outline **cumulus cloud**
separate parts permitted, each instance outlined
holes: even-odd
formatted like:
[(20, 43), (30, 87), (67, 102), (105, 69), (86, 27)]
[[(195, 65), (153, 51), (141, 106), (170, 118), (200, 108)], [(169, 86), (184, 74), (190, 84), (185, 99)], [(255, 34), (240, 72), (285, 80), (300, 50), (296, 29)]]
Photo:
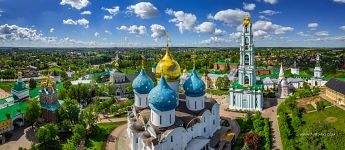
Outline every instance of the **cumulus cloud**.
[(224, 35), (225, 33), (226, 32), (220, 29), (216, 28), (216, 25), (214, 23), (210, 22), (204, 22), (198, 25), (194, 28), (195, 32), (200, 33), (208, 33), (218, 36)]
[(216, 28), (213, 34), (217, 36), (222, 36), (227, 33), (226, 32), (226, 31)]
[(113, 35), (111, 34), (113, 33), (107, 30), (104, 31), (104, 32), (109, 35)]
[(308, 28), (310, 28), (312, 30), (316, 30), (316, 28), (320, 25), (317, 23), (310, 23), (308, 24)]
[(139, 26), (135, 25), (129, 26), (128, 27), (123, 25), (121, 27), (117, 27), (116, 29), (122, 31), (127, 31), (129, 33), (133, 34), (142, 35), (146, 34), (146, 27), (141, 25)]
[(345, 3), (345, 0), (333, 0), (334, 2), (341, 3)]
[(271, 19), (266, 17), (262, 15), (261, 16), (260, 14), (259, 19), (264, 20), (270, 21)]
[(272, 22), (268, 21), (258, 21), (253, 24), (253, 29), (256, 30), (260, 30), (268, 32), (271, 32), (275, 34), (286, 34), (284, 33), (292, 31), (295, 29), (291, 27), (280, 26), (282, 25), (273, 24)]
[(329, 32), (327, 31), (318, 31), (320, 32), (316, 32), (315, 35), (318, 36), (322, 37), (323, 36), (329, 36)]
[(222, 38), (216, 37), (209, 37), (211, 38), (201, 41), (201, 44), (208, 45), (217, 44), (221, 44), (226, 42), (226, 40)]
[(48, 31), (51, 33), (55, 31), (54, 30), (56, 29), (52, 28)]
[(87, 0), (61, 0), (60, 5), (70, 5), (70, 6), (79, 10), (85, 7), (89, 4), (89, 1)]
[(166, 31), (164, 26), (157, 24), (152, 24), (150, 27), (152, 32), (151, 37), (155, 39), (156, 42), (159, 38), (160, 38), (164, 36)]
[(241, 24), (241, 23), (243, 19), (246, 15), (249, 15), (249, 13), (241, 10), (239, 9), (228, 9), (226, 10), (222, 10), (216, 13), (214, 16), (210, 15), (209, 14), (208, 19), (219, 20), (217, 21), (222, 21), (227, 24), (233, 25), (237, 25)]
[[(269, 36), (268, 32), (261, 30), (257, 30), (253, 32), (253, 34), (254, 38), (259, 39), (266, 39), (270, 38), (270, 34)], [(239, 42), (242, 34), (242, 32), (235, 32), (230, 34), (230, 38), (236, 40), (236, 42)]]
[(175, 23), (175, 24), (179, 29), (180, 33), (182, 33), (186, 30), (192, 30), (196, 22), (197, 18), (194, 14), (188, 13), (186, 13), (182, 11), (175, 11), (171, 9), (168, 9), (164, 12), (167, 14), (171, 16), (174, 16), (175, 18), (169, 20), (169, 22)]
[(280, 13), (280, 12), (272, 10), (266, 10), (259, 12), (259, 13), (270, 16), (275, 15)]
[(257, 4), (251, 3), (243, 3), (243, 8), (244, 10), (253, 11), (255, 9), (256, 5)]
[(42, 35), (44, 34), (39, 33), (34, 29), (30, 28), (20, 27), (16, 25), (12, 25), (4, 24), (5, 25), (0, 25), (0, 41), (15, 41), (22, 40), (35, 41), (48, 42), (55, 41), (56, 39), (56, 37), (46, 37)]
[(127, 7), (128, 12), (133, 13), (134, 13), (139, 17), (143, 19), (149, 19), (154, 17), (158, 15), (159, 13), (158, 9), (152, 4), (149, 2), (140, 2), (134, 5), (131, 5)]
[(106, 8), (102, 7), (102, 10), (106, 11), (110, 14), (108, 15), (104, 15), (104, 19), (107, 20), (111, 20), (113, 17), (114, 16), (118, 14), (120, 10), (120, 7), (119, 6), (115, 6), (111, 8)]
[(343, 26), (341, 26), (340, 29), (344, 31), (345, 31), (345, 25)]
[(265, 3), (274, 4), (278, 3), (278, 0), (263, 0)]
[(83, 18), (82, 19), (74, 20), (71, 19), (63, 20), (63, 24), (72, 25), (80, 25), (86, 27), (84, 28), (88, 28), (89, 21), (87, 19)]
[(79, 14), (83, 15), (91, 15), (93, 13), (90, 11), (84, 11)]
[(100, 33), (96, 32), (94, 34), (95, 37), (99, 37), (100, 35)]
[(264, 39), (262, 38), (268, 38), (269, 36), (267, 32), (262, 30), (258, 30), (253, 32), (254, 37), (260, 38)]
[(301, 36), (308, 37), (306, 36), (310, 36), (309, 35), (303, 32), (298, 32), (297, 34)]

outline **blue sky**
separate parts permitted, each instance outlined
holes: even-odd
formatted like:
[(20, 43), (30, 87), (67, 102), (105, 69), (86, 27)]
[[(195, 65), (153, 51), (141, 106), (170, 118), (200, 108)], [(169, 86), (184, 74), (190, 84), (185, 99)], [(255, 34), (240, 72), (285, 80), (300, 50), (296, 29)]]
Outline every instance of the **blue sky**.
[(279, 47), (299, 46), (304, 47), (345, 47), (345, 0), (251, 0), (247, 1), (235, 0), (175, 0), (165, 1), (159, 0), (147, 1), (125, 0), (0, 0), (0, 46), (64, 46), (71, 47), (75, 46), (88, 47), (102, 46), (106, 47), (111, 46), (151, 47), (164, 45), (164, 31), (170, 32), (171, 46), (218, 46), (235, 47), (239, 46), (239, 32), (241, 21), (246, 14), (250, 14), (253, 23), (255, 43), (256, 46)]

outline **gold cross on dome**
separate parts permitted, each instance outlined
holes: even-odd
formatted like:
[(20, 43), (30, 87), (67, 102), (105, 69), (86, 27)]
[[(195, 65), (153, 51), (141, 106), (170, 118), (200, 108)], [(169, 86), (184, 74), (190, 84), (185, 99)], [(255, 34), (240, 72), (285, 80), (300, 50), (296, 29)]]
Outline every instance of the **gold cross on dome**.
[(166, 46), (168, 49), (169, 45), (169, 32), (166, 31), (165, 33), (166, 41)]
[(193, 69), (195, 69), (196, 57), (198, 56), (194, 53), (196, 52), (194, 50), (191, 56), (193, 63)]

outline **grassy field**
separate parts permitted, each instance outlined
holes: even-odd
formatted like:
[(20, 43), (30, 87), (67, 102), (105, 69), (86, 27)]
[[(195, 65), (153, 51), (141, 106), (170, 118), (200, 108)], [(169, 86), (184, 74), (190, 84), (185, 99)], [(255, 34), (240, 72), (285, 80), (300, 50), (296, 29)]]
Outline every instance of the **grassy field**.
[(0, 82), (0, 88), (9, 93), (11, 92), (11, 88), (14, 86), (15, 82)]
[(95, 136), (91, 137), (87, 142), (87, 144), (86, 146), (88, 150), (102, 150), (105, 143), (109, 134), (116, 128), (121, 125), (125, 124), (127, 122), (125, 121), (121, 121), (123, 122), (106, 123), (102, 123), (98, 124), (99, 129), (100, 129), (99, 133)]
[(326, 110), (309, 113), (303, 114), (302, 118), (306, 123), (307, 124), (311, 124), (319, 122), (323, 122), (339, 130), (341, 130), (345, 132), (345, 116), (344, 118), (345, 111), (337, 107), (333, 106), (331, 107), (324, 109)]

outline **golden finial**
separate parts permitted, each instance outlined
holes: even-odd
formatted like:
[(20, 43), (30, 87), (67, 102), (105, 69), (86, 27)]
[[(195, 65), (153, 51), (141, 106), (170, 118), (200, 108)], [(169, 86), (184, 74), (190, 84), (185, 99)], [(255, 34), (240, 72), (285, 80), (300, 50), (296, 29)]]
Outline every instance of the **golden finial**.
[(251, 24), (251, 21), (249, 15), (246, 15), (244, 19), (243, 20), (243, 26), (245, 26)]
[(191, 56), (193, 63), (193, 69), (195, 69), (196, 60), (197, 54), (196, 56), (195, 52), (194, 50)]
[(145, 58), (143, 54), (141, 54), (141, 64), (142, 70), (144, 67), (144, 62)]
[(168, 51), (169, 43), (169, 32), (166, 31), (165, 33), (166, 41), (166, 47)]
[(22, 72), (18, 71), (20, 72), (17, 73), (18, 77), (22, 77)]

